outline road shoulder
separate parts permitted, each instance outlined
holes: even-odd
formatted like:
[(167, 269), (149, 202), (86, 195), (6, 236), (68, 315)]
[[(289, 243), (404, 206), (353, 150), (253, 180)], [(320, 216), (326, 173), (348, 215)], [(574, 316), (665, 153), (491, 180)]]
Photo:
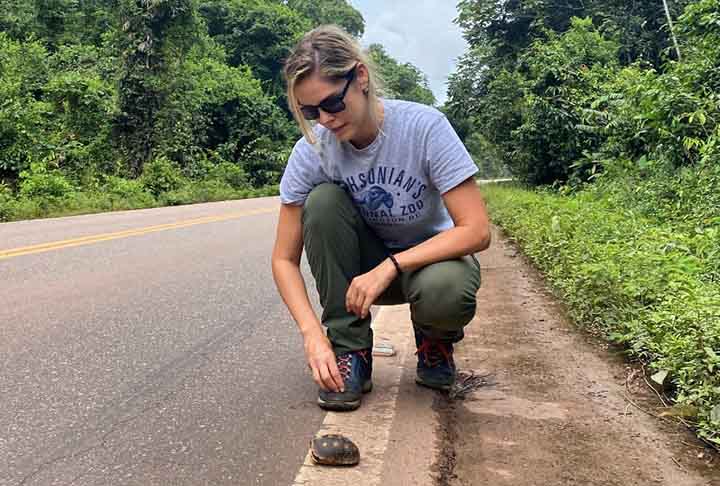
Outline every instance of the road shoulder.
[(464, 400), (455, 402), (447, 436), (454, 438), (450, 453), (454, 455), (454, 467), (444, 484), (536, 485), (541, 484), (624, 485), (628, 484), (680, 486), (720, 484), (720, 475), (712, 468), (717, 459), (684, 427), (667, 423), (641, 410), (651, 411), (655, 405), (645, 389), (627, 386), (627, 377), (633, 372), (623, 360), (567, 322), (561, 308), (547, 292), (542, 278), (530, 268), (514, 247), (495, 230), (493, 248), (482, 254), (483, 286), (479, 294), (478, 315), (456, 357), (462, 368), (493, 376), (494, 386), (480, 389)]

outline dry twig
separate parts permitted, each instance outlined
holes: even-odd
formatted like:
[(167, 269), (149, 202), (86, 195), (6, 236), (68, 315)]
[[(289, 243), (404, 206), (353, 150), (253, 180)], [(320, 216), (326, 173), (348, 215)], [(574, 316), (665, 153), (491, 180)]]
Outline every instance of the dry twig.
[(665, 408), (668, 408), (669, 406), (665, 399), (663, 397), (657, 390), (647, 379), (647, 373), (645, 369), (645, 365), (643, 363), (642, 365), (643, 374), (643, 378), (646, 384), (657, 396)]
[(676, 465), (681, 469), (684, 471), (685, 471), (685, 469), (679, 462), (676, 458), (671, 456), (671, 458)]
[(468, 394), (477, 389), (484, 386), (491, 386), (495, 385), (495, 382), (489, 379), (492, 375), (489, 373), (482, 375), (475, 375), (474, 371), (469, 372), (471, 373), (458, 372), (455, 384), (453, 386), (449, 392), (448, 396), (450, 400), (459, 399), (464, 399)]

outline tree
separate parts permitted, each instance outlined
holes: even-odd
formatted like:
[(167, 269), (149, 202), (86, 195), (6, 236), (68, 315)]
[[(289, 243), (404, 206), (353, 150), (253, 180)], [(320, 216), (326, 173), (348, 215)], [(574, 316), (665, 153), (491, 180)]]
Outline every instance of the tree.
[[(108, 175), (140, 177), (148, 163), (164, 170), (183, 171), (176, 176), (202, 177), (220, 166), (234, 178), (257, 186), (276, 183), (287, 158), (287, 151), (298, 134), (287, 110), (283, 113), (284, 83), (281, 74), (283, 62), (301, 36), (320, 23), (337, 23), (356, 36), (364, 30), (362, 15), (345, 0), (84, 0), (0, 0), (0, 170), (1, 196), (23, 183), (20, 173), (66, 177), (75, 186), (100, 188)], [(400, 64), (384, 55), (393, 93), (406, 98), (429, 103), (435, 102), (423, 74), (411, 64)]]
[(434, 106), (436, 100), (432, 92), (429, 88), (426, 76), (416, 67), (410, 63), (399, 63), (387, 53), (381, 44), (371, 44), (368, 49), (371, 58), (377, 66), (384, 85), (384, 94), (388, 97), (402, 99)]
[[(631, 0), (460, 0), (457, 22), (462, 28), (471, 48), (459, 61), (457, 70), (450, 78), (446, 108), (449, 118), (465, 138), (478, 131), (490, 145), (520, 175), (534, 183), (550, 183), (583, 172), (585, 156), (601, 143), (597, 133), (600, 127), (585, 126), (584, 110), (601, 118), (607, 116), (592, 107), (591, 93), (622, 66), (638, 65), (659, 70), (667, 69), (672, 45), (670, 19), (693, 1), (687, 0), (639, 2)], [(601, 65), (608, 66), (609, 74), (593, 68), (599, 57)], [(607, 58), (608, 52), (616, 56), (619, 66)]]
[(674, 46), (677, 54), (678, 60), (681, 60), (681, 54), (678, 42), (674, 31), (672, 17), (668, 5), (667, 0), (663, 0), (663, 5), (665, 13), (667, 18), (669, 30), (671, 34)]
[(169, 95), (168, 82), (197, 38), (199, 25), (196, 19), (196, 8), (193, 0), (157, 0), (153, 2), (122, 0), (120, 15), (122, 26), (118, 42), (122, 47), (122, 64), (118, 94), (118, 112), (113, 121), (115, 136), (132, 174), (139, 175), (144, 164), (154, 156), (153, 152), (162, 134), (156, 130), (156, 122)]
[(28, 37), (36, 28), (35, 8), (32, 3), (26, 0), (0, 0), (0, 32), (4, 33), (11, 39), (18, 40), (22, 40)]
[(627, 0), (592, 0), (589, 5), (587, 14), (591, 16), (602, 33), (617, 40), (620, 44), (619, 59), (625, 65), (640, 61), (650, 64), (657, 68), (661, 68), (668, 49), (671, 45), (671, 30), (666, 22), (672, 17), (679, 15), (685, 7), (690, 4), (693, 0), (675, 0), (668, 6), (667, 15), (663, 4), (665, 0), (656, 0), (641, 2), (635, 2)]
[(562, 33), (570, 27), (572, 17), (591, 17), (602, 33), (612, 37), (621, 44), (620, 58), (626, 65), (641, 59), (658, 67), (662, 62), (663, 53), (670, 45), (670, 29), (664, 28), (667, 19), (680, 13), (692, 0), (674, 0), (667, 16), (662, 4), (666, 0), (657, 0), (640, 2), (631, 0), (461, 0), (458, 6), (459, 14), (456, 22), (463, 28), (465, 38), (473, 49), (482, 46), (493, 49), (492, 64), (512, 61), (535, 40), (544, 38), (547, 30)]
[(463, 30), (464, 36), (472, 48), (484, 46), (493, 50), (492, 57), (501, 62), (512, 61), (537, 38), (542, 38), (546, 29), (561, 32), (567, 29), (573, 16), (580, 17), (586, 14), (585, 3), (590, 0), (461, 0), (458, 5), (459, 14), (456, 21)]
[(480, 102), (488, 95), (488, 76), (493, 74), (488, 65), (488, 56), (476, 48), (465, 53), (458, 61), (456, 71), (450, 74), (448, 78), (448, 98), (444, 106), (444, 110), (459, 136), (463, 141), (473, 130), (474, 118), (481, 111)]
[(604, 142), (601, 134), (579, 129), (584, 120), (584, 115), (590, 108), (602, 84), (616, 73), (618, 46), (616, 42), (605, 39), (592, 24), (592, 20), (574, 18), (570, 29), (561, 35), (554, 34), (546, 41), (535, 41), (522, 57), (525, 75), (520, 112), (520, 125), (511, 132), (512, 148), (507, 147), (508, 154), (506, 162), (515, 175), (529, 183), (536, 185), (564, 182), (571, 178), (586, 179), (585, 168), (578, 164), (584, 152), (593, 153)]
[(361, 13), (354, 8), (345, 0), (288, 0), (284, 2), (291, 8), (299, 12), (311, 20), (313, 26), (328, 24), (336, 24), (342, 27), (348, 32), (356, 37), (360, 37), (364, 32), (365, 23)]
[(102, 44), (102, 36), (117, 24), (118, 0), (38, 0), (34, 1), (24, 0), (0, 0), (0, 30), (5, 32), (13, 39), (26, 39), (31, 36), (41, 40), (50, 51), (55, 51), (62, 45), (82, 43), (98, 46)]
[(110, 133), (110, 121), (109, 116), (115, 108), (116, 86), (112, 78), (112, 71), (109, 65), (114, 59), (104, 50), (91, 45), (75, 44), (62, 46), (49, 58), (49, 75), (47, 83), (43, 87), (43, 99), (52, 104), (52, 135), (48, 136), (54, 148), (54, 158), (67, 173), (81, 178), (83, 174), (92, 174), (113, 167), (114, 159), (109, 139)]
[(0, 180), (15, 180), (20, 172), (28, 168), (31, 162), (40, 159), (47, 148), (49, 122), (47, 113), (52, 109), (47, 103), (37, 98), (47, 80), (47, 51), (39, 41), (23, 42), (11, 39), (4, 32), (0, 32), (0, 100)]
[(310, 28), (310, 22), (298, 13), (287, 6), (277, 2), (258, 0), (204, 0), (198, 10), (208, 25), (208, 34), (217, 42), (225, 48), (228, 63), (235, 67), (243, 65), (250, 66), (255, 76), (263, 81), (267, 92), (276, 95), (281, 95), (283, 91), (282, 68), (284, 60), (289, 54), (292, 48), (301, 35)]
[(174, 77), (165, 107), (159, 115), (157, 121), (157, 131), (164, 134), (157, 145), (159, 151), (168, 156), (185, 168), (206, 153), (217, 154), (222, 160), (239, 164), (244, 162), (244, 155), (248, 146), (259, 147), (272, 146), (279, 150), (289, 138), (288, 129), (289, 121), (276, 104), (274, 99), (263, 92), (261, 82), (253, 76), (249, 66), (232, 67), (224, 63), (221, 53), (210, 53), (197, 46), (189, 56), (181, 76)]

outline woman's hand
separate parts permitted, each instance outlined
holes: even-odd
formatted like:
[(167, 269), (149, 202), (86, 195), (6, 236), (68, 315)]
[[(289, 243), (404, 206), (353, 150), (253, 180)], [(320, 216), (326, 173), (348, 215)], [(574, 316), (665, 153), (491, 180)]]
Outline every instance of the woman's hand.
[(344, 383), (337, 366), (335, 354), (329, 341), (320, 327), (309, 334), (304, 336), (304, 346), (308, 365), (312, 372), (315, 382), (325, 391), (344, 392)]
[(385, 259), (382, 263), (369, 272), (354, 278), (349, 287), (346, 296), (346, 310), (364, 319), (368, 315), (370, 307), (377, 299), (389, 286), (397, 275), (397, 270), (393, 264), (389, 259)]

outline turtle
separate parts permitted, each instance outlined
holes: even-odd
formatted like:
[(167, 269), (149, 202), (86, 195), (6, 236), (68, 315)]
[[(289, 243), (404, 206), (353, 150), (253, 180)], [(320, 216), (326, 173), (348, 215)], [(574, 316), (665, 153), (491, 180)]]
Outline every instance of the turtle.
[(310, 445), (311, 458), (316, 464), (336, 466), (353, 466), (358, 464), (360, 459), (360, 455), (358, 447), (348, 438), (339, 434), (327, 434), (312, 439)]

